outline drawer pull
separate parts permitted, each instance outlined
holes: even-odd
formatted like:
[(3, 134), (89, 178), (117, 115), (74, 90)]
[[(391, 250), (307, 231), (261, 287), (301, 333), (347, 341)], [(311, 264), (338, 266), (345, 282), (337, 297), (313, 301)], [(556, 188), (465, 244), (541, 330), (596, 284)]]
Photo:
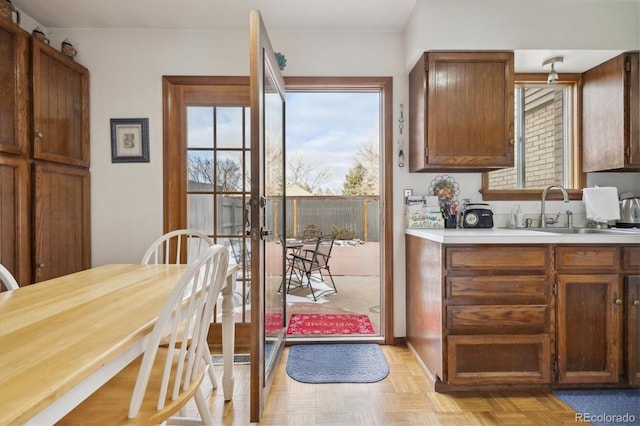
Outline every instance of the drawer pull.
[(617, 305), (621, 305), (623, 303), (621, 299), (618, 298), (614, 300), (614, 303)]

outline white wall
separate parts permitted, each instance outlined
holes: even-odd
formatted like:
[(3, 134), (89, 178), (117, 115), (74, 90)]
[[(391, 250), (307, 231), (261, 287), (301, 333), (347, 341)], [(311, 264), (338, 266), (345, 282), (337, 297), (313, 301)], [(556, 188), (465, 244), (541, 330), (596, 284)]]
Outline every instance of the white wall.
[[(50, 33), (51, 44), (57, 47), (67, 37), (79, 51), (76, 60), (90, 69), (91, 97), (92, 261), (93, 265), (122, 262), (137, 263), (150, 242), (162, 233), (162, 94), (161, 79), (163, 75), (248, 75), (248, 31), (177, 31), (70, 29), (52, 29)], [(533, 0), (439, 1), (421, 0), (404, 33), (297, 33), (271, 32), (271, 40), (275, 50), (287, 55), (287, 67), (284, 74), (290, 76), (393, 76), (394, 132), (394, 154), (401, 138), (397, 128), (400, 103), (405, 105), (404, 117), (407, 121), (408, 73), (420, 51), (432, 49), (533, 49), (546, 48), (599, 49), (636, 49), (640, 47), (638, 2), (607, 2), (607, 8), (587, 1), (565, 5), (561, 1)], [(416, 194), (425, 194), (436, 174), (408, 174), (407, 167), (399, 168), (394, 158), (394, 259), (395, 336), (405, 336), (404, 206), (402, 188), (412, 188)], [(150, 163), (111, 164), (109, 118), (148, 117), (150, 126)], [(480, 201), (481, 175), (476, 173), (451, 174), (461, 187), (460, 197)], [(638, 182), (638, 174), (606, 174), (607, 182)], [(498, 214), (509, 213), (511, 204), (495, 203), (494, 209)], [(522, 203), (526, 213), (538, 211), (538, 203)], [(524, 13), (538, 15), (534, 26)], [(580, 202), (572, 202), (570, 208), (580, 211)], [(560, 211), (548, 206), (548, 212)]]

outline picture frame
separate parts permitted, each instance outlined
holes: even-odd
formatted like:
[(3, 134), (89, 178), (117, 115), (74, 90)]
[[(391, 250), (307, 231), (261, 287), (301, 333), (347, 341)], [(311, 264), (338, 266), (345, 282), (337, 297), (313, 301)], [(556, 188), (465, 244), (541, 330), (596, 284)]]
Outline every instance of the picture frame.
[(148, 118), (113, 118), (110, 120), (111, 128), (111, 141), (112, 163), (122, 163), (149, 162), (149, 147), (148, 124)]

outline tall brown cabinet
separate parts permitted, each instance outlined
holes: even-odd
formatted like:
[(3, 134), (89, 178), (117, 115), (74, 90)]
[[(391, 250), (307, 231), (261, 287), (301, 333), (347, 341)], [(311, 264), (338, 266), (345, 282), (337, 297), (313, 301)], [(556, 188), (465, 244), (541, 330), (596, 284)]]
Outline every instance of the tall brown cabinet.
[(88, 268), (91, 262), (90, 248), (89, 95), (89, 73), (87, 69), (48, 45), (37, 40), (8, 20), (0, 19), (0, 104), (0, 262), (12, 272), (21, 286)]

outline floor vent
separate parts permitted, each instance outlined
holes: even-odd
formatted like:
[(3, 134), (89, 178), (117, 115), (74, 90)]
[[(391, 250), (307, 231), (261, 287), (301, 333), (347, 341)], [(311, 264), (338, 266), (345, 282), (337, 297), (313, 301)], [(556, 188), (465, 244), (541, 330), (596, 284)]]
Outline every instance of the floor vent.
[[(234, 354), (234, 364), (250, 364), (250, 354)], [(212, 355), (212, 360), (214, 365), (223, 365), (223, 355), (219, 354), (221, 355)]]

